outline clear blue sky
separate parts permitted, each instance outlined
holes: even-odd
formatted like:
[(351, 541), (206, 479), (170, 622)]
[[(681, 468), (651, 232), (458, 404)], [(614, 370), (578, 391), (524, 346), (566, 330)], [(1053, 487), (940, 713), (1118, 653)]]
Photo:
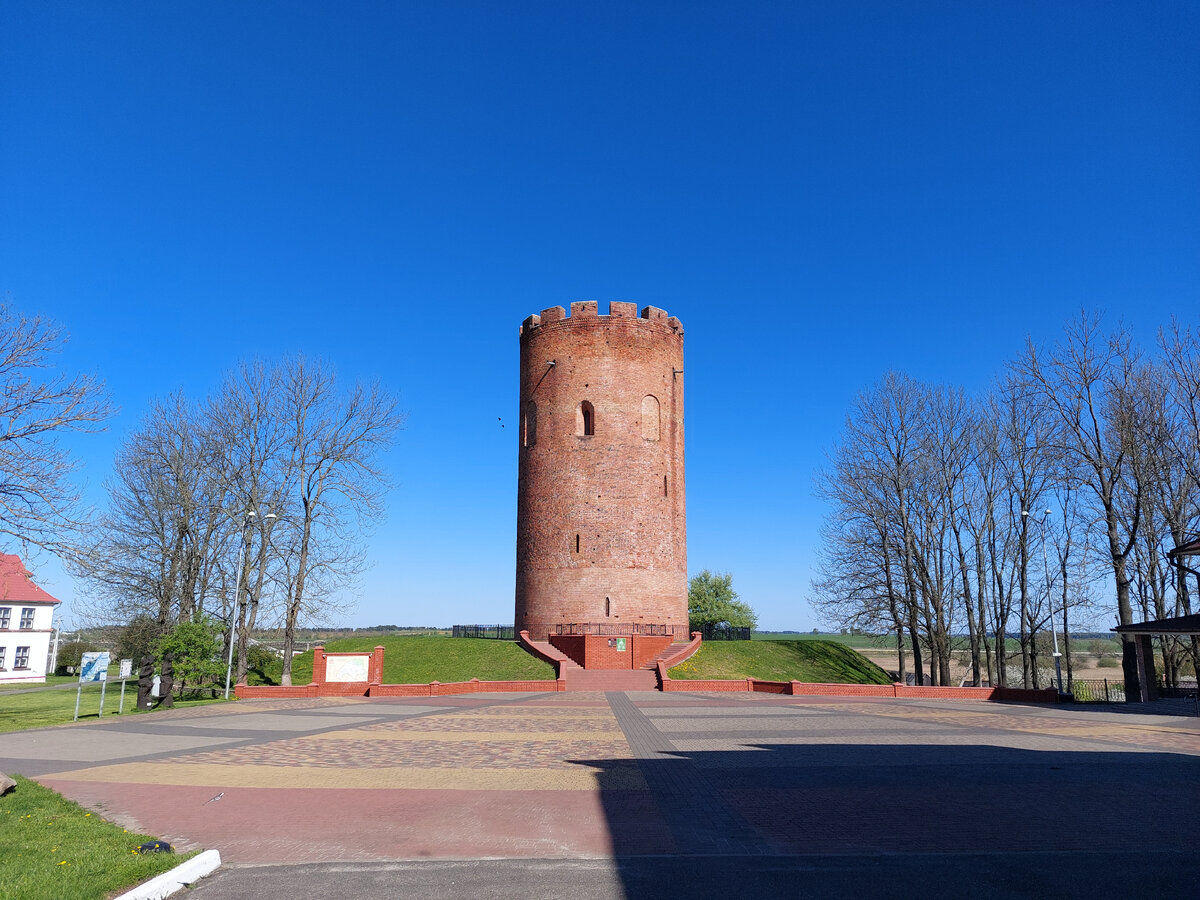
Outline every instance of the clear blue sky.
[[(180, 388), (201, 396), (239, 359), (299, 351), (328, 358), (346, 379), (378, 377), (401, 396), (410, 420), (387, 464), (397, 480), (370, 548), (373, 565), (348, 624), (511, 622), (514, 566), (518, 325), (527, 314), (578, 299), (629, 300), (666, 308), (685, 325), (689, 567), (728, 570), (766, 628), (810, 628), (819, 623), (805, 604), (823, 511), (811, 487), (854, 394), (891, 368), (980, 390), (1030, 334), (1049, 341), (1082, 305), (1128, 321), (1143, 342), (1173, 313), (1196, 320), (1200, 297), (1200, 6), (1193, 2), (738, 2), (69, 3), (8, 1), (0, 12), (0, 290), (16, 308), (57, 318), (73, 336), (64, 364), (102, 374), (122, 410), (107, 433), (77, 442), (91, 499), (99, 502), (114, 450), (153, 398)], [(50, 590), (69, 601), (76, 589), (50, 560), (40, 569)]]

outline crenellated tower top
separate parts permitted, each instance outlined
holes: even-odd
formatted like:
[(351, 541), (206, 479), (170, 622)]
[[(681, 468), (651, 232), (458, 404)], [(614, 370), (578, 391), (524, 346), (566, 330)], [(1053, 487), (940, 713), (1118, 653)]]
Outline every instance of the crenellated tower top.
[(651, 306), (644, 306), (639, 313), (634, 302), (614, 301), (610, 302), (608, 315), (599, 315), (597, 301), (575, 301), (570, 304), (570, 314), (561, 306), (550, 307), (526, 318), (521, 325), (521, 334), (525, 335), (540, 327), (562, 323), (571, 325), (607, 323), (616, 320), (630, 321), (640, 324), (663, 326), (678, 334), (684, 333), (680, 319), (668, 315), (667, 311)]

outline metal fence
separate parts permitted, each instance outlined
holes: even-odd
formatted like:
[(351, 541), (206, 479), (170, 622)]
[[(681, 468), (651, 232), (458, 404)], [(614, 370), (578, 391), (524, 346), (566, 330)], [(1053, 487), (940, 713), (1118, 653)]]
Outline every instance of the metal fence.
[(703, 640), (708, 641), (751, 641), (751, 627), (737, 627), (719, 624), (705, 624), (696, 629), (701, 633)]
[(452, 629), (452, 638), (479, 638), (514, 641), (516, 638), (514, 625), (454, 625)]
[(1160, 697), (1164, 699), (1197, 699), (1198, 693), (1197, 680), (1193, 678), (1180, 678), (1175, 685), (1168, 685), (1165, 676), (1160, 676), (1158, 690)]
[(635, 634), (657, 636), (671, 636), (675, 634), (677, 627), (664, 624), (640, 623), (563, 623), (554, 626), (554, 632), (559, 635), (593, 635), (616, 636)]
[[(1124, 702), (1126, 698), (1125, 687), (1123, 679), (1073, 679), (1073, 691), (1075, 702), (1086, 703)], [(1159, 676), (1158, 694), (1161, 699), (1196, 699), (1198, 692), (1195, 679), (1181, 679), (1175, 686), (1167, 685), (1165, 677)]]
[(1124, 702), (1126, 698), (1124, 680), (1094, 679), (1074, 679), (1072, 683), (1072, 689), (1075, 701), (1081, 703), (1091, 703)]

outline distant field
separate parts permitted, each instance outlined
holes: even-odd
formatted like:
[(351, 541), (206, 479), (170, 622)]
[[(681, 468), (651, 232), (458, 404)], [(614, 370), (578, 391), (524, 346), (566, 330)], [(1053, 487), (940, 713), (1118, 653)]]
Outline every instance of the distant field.
[[(330, 640), (325, 646), (327, 652), (371, 651), (376, 645), (385, 647), (383, 681), (390, 684), (468, 681), (473, 677), (482, 680), (526, 680), (555, 679), (553, 666), (529, 654), (512, 641), (426, 636), (377, 636)], [(293, 663), (293, 684), (308, 684), (312, 677), (313, 653), (309, 651), (296, 657)], [(250, 684), (279, 684), (283, 661), (275, 661), (263, 673), (251, 673)]]
[[(896, 635), (834, 634), (803, 632), (752, 632), (752, 640), (776, 641), (793, 640), (801, 641), (812, 640), (830, 641), (860, 650), (875, 650), (896, 651)], [(1077, 652), (1089, 648), (1092, 644), (1103, 645), (1106, 651), (1120, 653), (1120, 642), (1112, 635), (1097, 636), (1093, 634), (1073, 635), (1070, 640)], [(951, 640), (951, 650), (969, 650), (970, 645), (968, 635), (952, 635)], [(1021, 648), (1018, 639), (1010, 636), (1005, 643), (1007, 651), (1016, 651)], [(905, 636), (905, 646), (909, 649), (909, 639)]]
[(755, 678), (772, 681), (798, 681), (812, 683), (844, 683), (891, 684), (891, 679), (887, 672), (845, 644), (808, 635), (800, 639), (705, 642), (697, 654), (669, 671), (669, 677), (682, 680)]

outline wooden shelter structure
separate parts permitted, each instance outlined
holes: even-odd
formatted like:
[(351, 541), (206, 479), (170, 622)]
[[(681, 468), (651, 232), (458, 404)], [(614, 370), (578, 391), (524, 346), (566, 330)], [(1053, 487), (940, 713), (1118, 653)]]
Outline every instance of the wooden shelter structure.
[[(1149, 702), (1158, 698), (1157, 674), (1155, 668), (1152, 640), (1153, 635), (1192, 635), (1194, 647), (1196, 637), (1200, 635), (1200, 614), (1186, 614), (1186, 615), (1118, 626), (1112, 630), (1120, 634), (1133, 636), (1136, 650), (1140, 701)], [(1188, 557), (1200, 555), (1200, 536), (1193, 536), (1169, 552), (1168, 556), (1182, 573), (1187, 572), (1196, 576), (1200, 586), (1200, 572), (1184, 564), (1183, 560)]]

